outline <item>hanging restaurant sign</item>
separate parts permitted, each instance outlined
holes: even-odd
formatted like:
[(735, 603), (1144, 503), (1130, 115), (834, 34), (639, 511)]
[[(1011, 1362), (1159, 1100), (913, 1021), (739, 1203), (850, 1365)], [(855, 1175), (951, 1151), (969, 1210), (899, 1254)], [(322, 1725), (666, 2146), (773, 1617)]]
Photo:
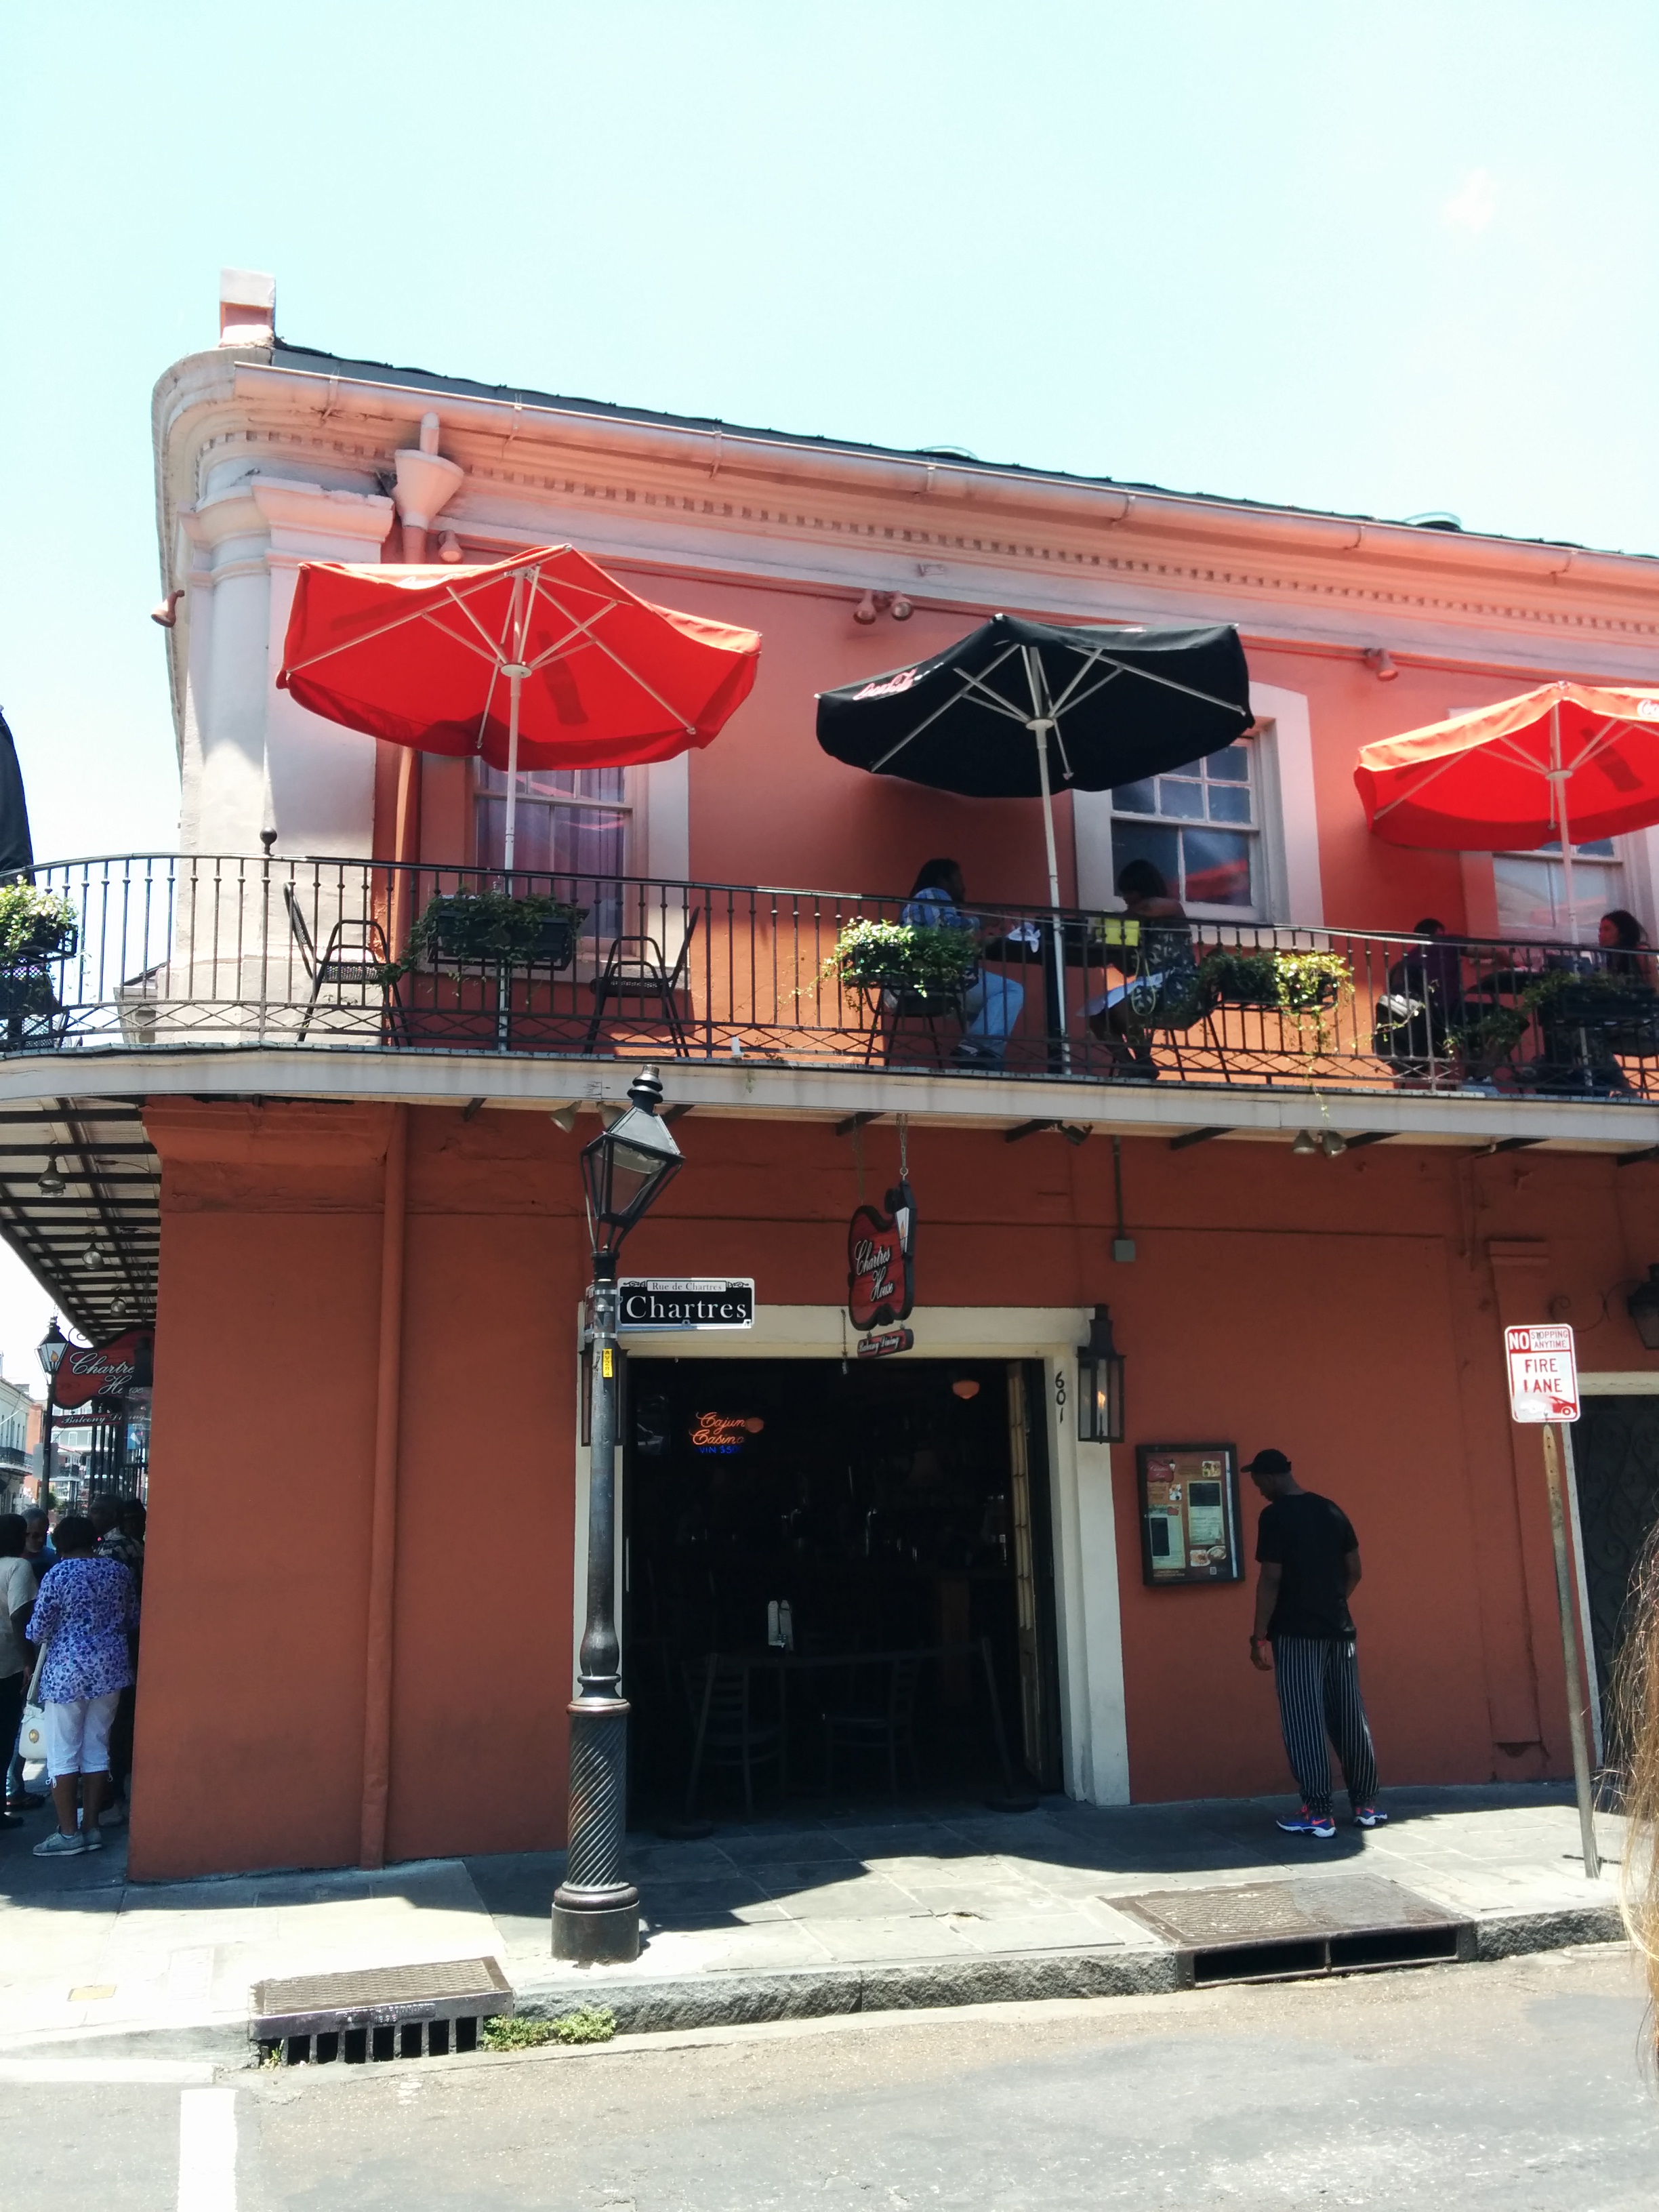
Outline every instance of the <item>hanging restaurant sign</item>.
[(94, 1398), (119, 1395), (136, 1383), (148, 1387), (152, 1380), (154, 1331), (147, 1328), (131, 1330), (101, 1346), (85, 1346), (70, 1344), (62, 1354), (52, 1382), (50, 1398), (54, 1413), (85, 1406)]
[(894, 1328), (860, 1338), (855, 1352), (860, 1359), (874, 1358), (898, 1354), (914, 1348), (915, 1334), (908, 1328)]
[(884, 1329), (909, 1317), (914, 1304), (914, 1249), (916, 1212), (908, 1183), (902, 1182), (885, 1194), (886, 1213), (862, 1205), (854, 1212), (848, 1229), (848, 1314), (854, 1327), (860, 1330)]
[(755, 1288), (753, 1279), (625, 1279), (618, 1284), (618, 1328), (623, 1331), (672, 1331), (748, 1329), (754, 1326)]

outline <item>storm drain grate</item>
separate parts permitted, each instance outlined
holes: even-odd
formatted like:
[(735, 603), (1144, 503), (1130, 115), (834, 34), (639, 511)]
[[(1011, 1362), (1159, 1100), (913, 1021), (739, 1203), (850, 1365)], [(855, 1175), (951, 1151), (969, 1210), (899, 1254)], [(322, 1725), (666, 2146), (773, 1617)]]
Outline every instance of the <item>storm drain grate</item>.
[(1174, 1890), (1103, 1900), (1131, 1915), (1175, 1944), (1179, 1977), (1186, 1986), (1323, 1976), (1474, 1958), (1474, 1923), (1454, 1918), (1440, 1907), (1391, 1881), (1370, 1875), (1325, 1875), (1206, 1889)]
[(495, 1960), (479, 1958), (349, 1972), (267, 1980), (253, 1989), (251, 2037), (264, 2054), (289, 2063), (363, 2063), (474, 2051), (483, 2019), (514, 2013), (515, 1998)]

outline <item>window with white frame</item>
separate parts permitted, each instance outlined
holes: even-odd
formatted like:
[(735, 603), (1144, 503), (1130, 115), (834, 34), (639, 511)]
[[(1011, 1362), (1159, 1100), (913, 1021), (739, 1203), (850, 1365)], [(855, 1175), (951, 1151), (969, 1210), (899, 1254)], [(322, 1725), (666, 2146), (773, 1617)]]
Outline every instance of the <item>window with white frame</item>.
[(1115, 787), (1112, 793), (1112, 882), (1131, 860), (1151, 860), (1189, 913), (1239, 919), (1257, 919), (1267, 907), (1257, 748), (1249, 735), (1220, 751), (1165, 775)]
[[(606, 768), (572, 770), (534, 769), (520, 773), (515, 817), (515, 869), (607, 880), (628, 872), (632, 823), (626, 769)], [(500, 868), (504, 865), (507, 774), (480, 763), (475, 795), (476, 855), (480, 868)]]
[(1498, 929), (1500, 935), (1560, 939), (1573, 939), (1575, 919), (1578, 942), (1593, 942), (1602, 915), (1627, 905), (1625, 869), (1612, 838), (1572, 846), (1572, 910), (1567, 901), (1566, 872), (1558, 841), (1528, 853), (1496, 854), (1492, 861)]

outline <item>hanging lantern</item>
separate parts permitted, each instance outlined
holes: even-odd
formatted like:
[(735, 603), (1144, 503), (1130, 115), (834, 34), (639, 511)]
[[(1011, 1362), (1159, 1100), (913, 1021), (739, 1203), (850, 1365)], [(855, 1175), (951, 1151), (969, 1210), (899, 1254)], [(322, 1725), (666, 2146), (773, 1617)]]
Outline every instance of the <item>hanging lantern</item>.
[(1659, 1265), (1650, 1264), (1648, 1280), (1632, 1292), (1627, 1300), (1627, 1310), (1645, 1348), (1650, 1351), (1659, 1351)]
[(1095, 1443), (1117, 1443), (1124, 1440), (1124, 1359), (1115, 1346), (1108, 1307), (1097, 1304), (1093, 1310), (1088, 1342), (1078, 1349), (1079, 1440)]

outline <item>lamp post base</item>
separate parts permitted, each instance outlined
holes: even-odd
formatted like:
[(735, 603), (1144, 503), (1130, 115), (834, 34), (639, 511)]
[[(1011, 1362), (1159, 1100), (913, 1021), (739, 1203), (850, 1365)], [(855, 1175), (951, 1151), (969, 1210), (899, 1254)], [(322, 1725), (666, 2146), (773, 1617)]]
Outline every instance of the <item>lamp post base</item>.
[(637, 1892), (633, 1893), (629, 1902), (592, 1908), (562, 1905), (556, 1893), (551, 1911), (551, 1948), (554, 1958), (584, 1966), (633, 1962), (640, 1955), (640, 1917)]

